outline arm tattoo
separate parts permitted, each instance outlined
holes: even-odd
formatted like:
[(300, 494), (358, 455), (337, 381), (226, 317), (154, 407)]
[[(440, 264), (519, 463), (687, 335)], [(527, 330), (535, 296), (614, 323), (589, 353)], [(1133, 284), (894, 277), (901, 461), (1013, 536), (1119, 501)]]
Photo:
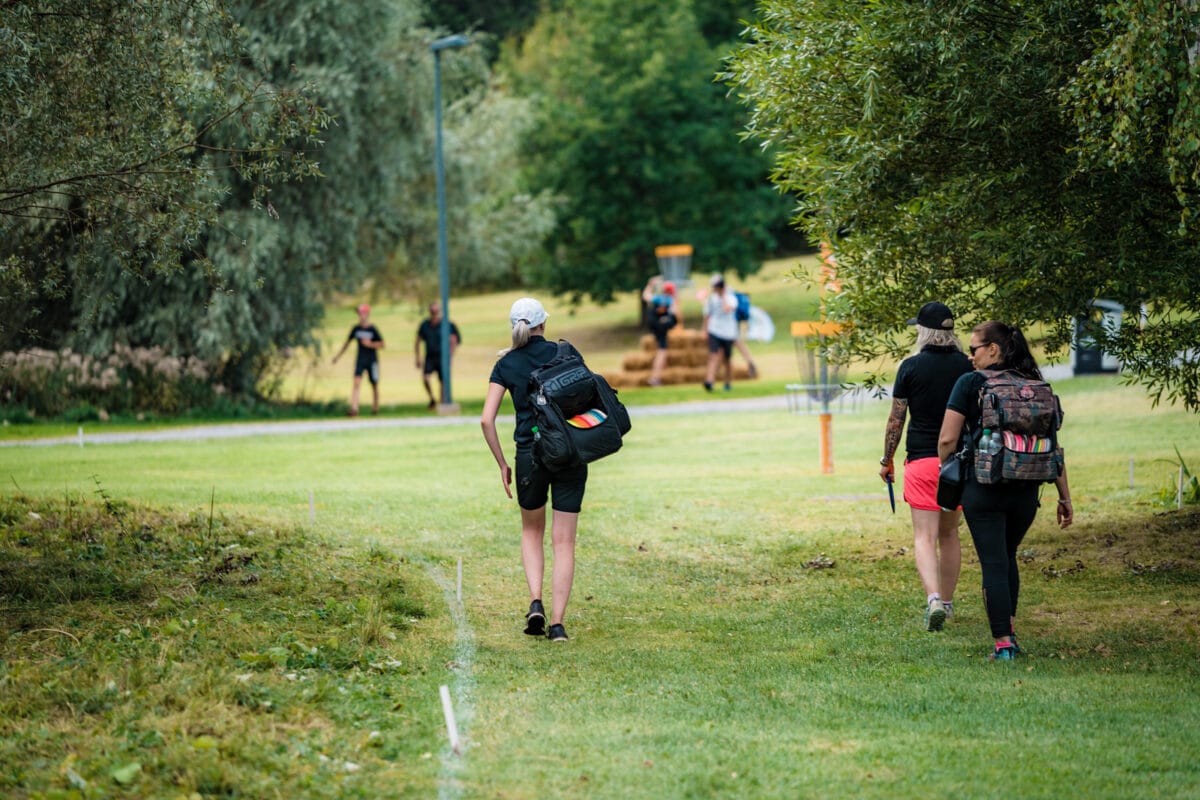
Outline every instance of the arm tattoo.
[(906, 400), (893, 399), (892, 408), (886, 425), (884, 447), (884, 457), (889, 460), (893, 458), (899, 446), (908, 405)]

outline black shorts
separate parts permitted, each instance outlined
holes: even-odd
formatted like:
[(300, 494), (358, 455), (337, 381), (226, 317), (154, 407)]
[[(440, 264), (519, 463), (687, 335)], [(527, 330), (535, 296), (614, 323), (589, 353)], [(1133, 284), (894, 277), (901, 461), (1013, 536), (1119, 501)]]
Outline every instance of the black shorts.
[(721, 353), (726, 360), (731, 358), (734, 341), (721, 338), (709, 333), (707, 337), (708, 351), (710, 354)]
[(655, 338), (658, 349), (668, 349), (667, 338), (669, 330), (677, 326), (677, 320), (673, 314), (668, 313), (666, 314), (657, 316), (651, 319), (649, 327), (651, 332)]
[(431, 357), (427, 356), (423, 364), (423, 374), (428, 375), (436, 373), (439, 379), (442, 380), (441, 359), (440, 355), (435, 355)]
[(552, 509), (566, 513), (580, 513), (585, 491), (588, 471), (587, 464), (553, 473), (534, 460), (531, 450), (518, 449), (515, 456), (516, 468), (517, 496), (521, 509), (533, 511), (545, 507), (552, 486), (553, 490)]
[(354, 374), (356, 378), (366, 372), (372, 385), (378, 384), (379, 378), (379, 364), (378, 360), (373, 360), (369, 361), (357, 361)]

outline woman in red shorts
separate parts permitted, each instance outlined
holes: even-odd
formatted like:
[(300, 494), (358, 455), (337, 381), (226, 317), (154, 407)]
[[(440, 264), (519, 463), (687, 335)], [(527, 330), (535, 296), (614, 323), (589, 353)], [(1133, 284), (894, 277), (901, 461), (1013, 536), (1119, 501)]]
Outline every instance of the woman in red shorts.
[(938, 456), (938, 437), (951, 390), (960, 376), (973, 369), (953, 331), (953, 315), (948, 307), (936, 301), (924, 305), (909, 324), (917, 327), (916, 354), (904, 360), (898, 369), (892, 395), (892, 407), (886, 427), (883, 457), (879, 474), (884, 481), (894, 481), (894, 456), (899, 446), (906, 415), (910, 417), (906, 439), (903, 498), (910, 505), (914, 535), (914, 553), (918, 574), (926, 594), (924, 620), (925, 630), (940, 631), (947, 617), (953, 614), (953, 597), (960, 571), (961, 551), (958, 533), (959, 510), (941, 510), (935, 498), (940, 464)]

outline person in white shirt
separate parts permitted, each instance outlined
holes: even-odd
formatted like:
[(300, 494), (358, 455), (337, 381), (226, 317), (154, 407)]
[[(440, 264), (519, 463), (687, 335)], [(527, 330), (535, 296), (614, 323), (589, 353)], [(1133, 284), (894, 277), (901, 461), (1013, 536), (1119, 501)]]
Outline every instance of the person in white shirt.
[(735, 316), (736, 308), (736, 299), (733, 293), (727, 289), (722, 275), (712, 275), (710, 282), (711, 290), (704, 304), (704, 329), (707, 335), (708, 353), (707, 371), (704, 386), (706, 390), (712, 392), (719, 365), (724, 368), (724, 387), (726, 391), (730, 390), (732, 373), (731, 362), (731, 353), (739, 334), (739, 326)]

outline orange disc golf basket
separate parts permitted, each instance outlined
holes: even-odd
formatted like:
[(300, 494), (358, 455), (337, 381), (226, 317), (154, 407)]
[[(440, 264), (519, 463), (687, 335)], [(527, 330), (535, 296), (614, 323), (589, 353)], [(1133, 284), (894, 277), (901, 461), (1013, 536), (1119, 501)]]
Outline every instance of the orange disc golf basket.
[(691, 286), (692, 282), (690, 278), (691, 264), (694, 251), (693, 246), (689, 244), (674, 244), (672, 245), (660, 245), (655, 248), (655, 253), (661, 273), (666, 281), (673, 282), (677, 287)]
[(790, 326), (796, 349), (798, 363), (804, 383), (786, 385), (789, 411), (798, 414), (819, 413), (820, 425), (819, 449), (822, 474), (833, 474), (832, 427), (832, 414), (835, 409), (839, 412), (845, 411), (847, 398), (852, 401), (850, 411), (855, 407), (855, 395), (849, 395), (842, 386), (843, 366), (830, 357), (837, 347), (837, 338), (843, 328), (840, 323), (811, 321), (794, 321)]
[[(846, 411), (849, 399), (849, 411), (857, 408), (859, 397), (857, 393), (848, 393), (842, 386), (844, 366), (836, 356), (843, 325), (822, 319), (821, 321), (792, 321), (791, 332), (795, 344), (798, 364), (803, 383), (786, 385), (789, 410), (798, 414), (818, 413), (820, 421), (819, 446), (821, 473), (833, 474), (832, 423), (832, 411)], [(821, 250), (821, 317), (825, 316), (824, 295), (841, 291), (841, 284), (837, 276), (836, 261), (828, 244), (823, 244)]]

